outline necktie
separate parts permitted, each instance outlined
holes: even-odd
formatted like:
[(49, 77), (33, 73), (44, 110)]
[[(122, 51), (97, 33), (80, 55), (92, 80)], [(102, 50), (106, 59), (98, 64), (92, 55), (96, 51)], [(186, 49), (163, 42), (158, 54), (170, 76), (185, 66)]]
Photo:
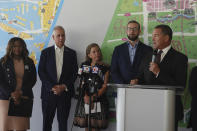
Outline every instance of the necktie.
[(160, 63), (161, 59), (161, 54), (164, 52), (161, 50), (157, 53), (155, 61), (158, 65)]

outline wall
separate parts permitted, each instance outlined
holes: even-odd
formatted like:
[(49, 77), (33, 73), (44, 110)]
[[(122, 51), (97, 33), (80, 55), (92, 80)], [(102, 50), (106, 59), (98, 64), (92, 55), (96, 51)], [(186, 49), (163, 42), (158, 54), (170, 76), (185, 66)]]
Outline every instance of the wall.
[[(85, 50), (88, 44), (95, 42), (101, 45), (102, 43), (111, 20), (118, 1), (119, 0), (65, 0), (56, 25), (61, 25), (65, 28), (66, 32), (66, 45), (76, 50), (77, 51), (78, 63), (79, 64), (84, 60), (85, 56)], [(34, 89), (35, 100), (34, 103), (33, 114), (31, 120), (31, 131), (41, 131), (42, 129), (42, 113), (41, 108), (40, 89), (41, 83), (39, 79), (39, 77)], [(69, 130), (70, 128), (72, 123), (72, 119), (74, 110), (75, 101), (73, 100), (73, 104), (70, 115), (69, 122)], [(57, 131), (58, 130), (58, 126), (56, 118), (54, 120), (53, 127), (53, 131)], [(74, 127), (72, 131), (78, 131), (82, 130), (82, 129)], [(112, 125), (107, 129), (114, 131), (114, 125)]]
[[(57, 22), (56, 25), (61, 25), (65, 28), (66, 32), (66, 45), (76, 50), (77, 51), (78, 63), (79, 64), (84, 60), (85, 56), (85, 49), (89, 43), (95, 42), (99, 44), (100, 45), (102, 44), (109, 26), (113, 16), (114, 12), (119, 1), (117, 0), (65, 0), (60, 14)], [(31, 130), (34, 131), (41, 131), (42, 129), (42, 115), (41, 108), (40, 89), (41, 83), (39, 79), (38, 80), (34, 89), (35, 99), (32, 119), (31, 120)], [(76, 102), (74, 99), (72, 102), (73, 104), (70, 115), (69, 122), (69, 131), (71, 127), (74, 109)], [(56, 117), (54, 120), (53, 126), (53, 130), (56, 131), (58, 130), (58, 127)], [(115, 131), (115, 123), (112, 123), (107, 130), (110, 131)], [(81, 131), (82, 129), (75, 127), (74, 126), (73, 131)], [(178, 131), (185, 131), (187, 130), (182, 128)]]

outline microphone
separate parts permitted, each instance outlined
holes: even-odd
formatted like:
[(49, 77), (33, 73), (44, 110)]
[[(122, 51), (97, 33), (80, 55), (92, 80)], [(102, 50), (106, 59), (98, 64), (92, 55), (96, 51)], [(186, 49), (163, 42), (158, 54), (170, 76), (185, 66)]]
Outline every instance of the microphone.
[(99, 72), (99, 68), (96, 66), (95, 65), (92, 69), (92, 74), (98, 74)]
[(92, 67), (88, 65), (82, 65), (82, 67), (78, 69), (78, 74), (80, 77), (81, 78), (80, 81), (81, 86), (84, 87), (84, 88), (87, 92), (88, 96), (89, 95), (96, 93), (100, 85), (100, 81), (103, 77), (102, 72), (99, 68), (101, 66), (97, 65), (96, 65)]
[[(78, 86), (79, 95), (81, 91), (81, 93), (84, 92), (86, 85), (87, 87), (89, 77), (90, 75), (91, 67), (87, 65), (82, 65), (78, 70), (78, 75), (80, 79), (79, 88)], [(77, 98), (78, 98), (77, 94), (76, 97)]]
[(81, 79), (80, 82), (81, 80), (84, 84), (84, 82), (87, 78), (91, 70), (91, 67), (87, 65), (82, 65), (82, 67), (78, 69), (78, 75)]
[(103, 79), (103, 74), (100, 68), (101, 68), (100, 65), (96, 64), (92, 69), (92, 74), (98, 75), (96, 76), (99, 77), (101, 79)]
[(153, 51), (152, 62), (155, 62), (156, 61), (157, 51), (158, 50), (155, 50)]
[(87, 65), (84, 65), (78, 69), (78, 73), (76, 73), (80, 76), (84, 76), (85, 74), (89, 74), (91, 70), (91, 67)]
[(80, 67), (78, 70), (78, 75), (81, 76), (83, 71), (82, 67), (81, 69)]
[(83, 72), (88, 74), (89, 72), (90, 74), (91, 67), (86, 65), (83, 65), (82, 70)]

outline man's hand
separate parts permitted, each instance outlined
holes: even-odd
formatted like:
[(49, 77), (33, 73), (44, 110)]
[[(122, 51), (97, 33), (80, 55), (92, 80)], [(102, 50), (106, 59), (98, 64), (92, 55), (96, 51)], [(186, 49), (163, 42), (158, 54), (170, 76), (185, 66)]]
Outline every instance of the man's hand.
[(138, 79), (134, 79), (130, 81), (130, 84), (133, 85), (138, 84)]
[(159, 65), (153, 62), (150, 62), (150, 64), (149, 71), (153, 72), (156, 76), (159, 74), (160, 70), (159, 66), (157, 66)]
[(53, 86), (52, 90), (55, 95), (60, 95), (65, 89), (65, 87), (61, 85), (57, 85)]

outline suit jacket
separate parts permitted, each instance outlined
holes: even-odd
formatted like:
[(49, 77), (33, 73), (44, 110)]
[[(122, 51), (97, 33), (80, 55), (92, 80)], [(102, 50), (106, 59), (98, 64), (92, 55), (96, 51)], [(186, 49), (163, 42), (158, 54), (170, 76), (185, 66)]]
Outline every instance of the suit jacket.
[(129, 50), (127, 42), (124, 43), (116, 47), (115, 47), (112, 58), (111, 65), (111, 71), (112, 79), (114, 83), (125, 84), (129, 84), (131, 79), (137, 78), (136, 77), (139, 70), (139, 66), (143, 57), (144, 57), (147, 52), (152, 52), (152, 48), (144, 44), (140, 41), (139, 42), (136, 51), (133, 63), (132, 65), (130, 61)]
[[(3, 91), (4, 91), (4, 93), (2, 92), (0, 94), (0, 99), (2, 96), (2, 99), (8, 99), (10, 97), (10, 93), (14, 91), (16, 88), (16, 79), (14, 65), (13, 61), (10, 57), (3, 65), (1, 60), (0, 73), (0, 90)], [(36, 82), (36, 71), (35, 66), (32, 59), (28, 58), (24, 60), (24, 73), (22, 87), (21, 89), (23, 93), (23, 94), (21, 95), (26, 96), (30, 98), (33, 98), (33, 93), (32, 89)]]
[(197, 122), (197, 66), (193, 68), (191, 74), (190, 73), (189, 84), (189, 90), (192, 97), (191, 106), (191, 112), (190, 119), (188, 127), (190, 127), (194, 128), (193, 130), (197, 129), (196, 120)]
[[(147, 54), (147, 55), (142, 62), (140, 66), (140, 70), (138, 75), (139, 83), (139, 84), (158, 85), (164, 85), (179, 86), (186, 87), (187, 73), (188, 57), (183, 54), (179, 52), (178, 52), (172, 48), (167, 52), (167, 53), (159, 65), (160, 71), (158, 76), (156, 77), (153, 73), (149, 71), (149, 63), (151, 62), (152, 58), (152, 53)], [(178, 120), (182, 119), (183, 115), (183, 108), (180, 96), (176, 96), (176, 117)]]
[(42, 99), (46, 99), (51, 95), (54, 93), (51, 90), (54, 85), (60, 84), (64, 84), (67, 86), (68, 90), (68, 92), (66, 92), (64, 91), (61, 95), (69, 96), (70, 97), (74, 95), (74, 82), (76, 78), (77, 74), (77, 70), (78, 70), (76, 53), (75, 51), (69, 48), (64, 46), (63, 62), (62, 71), (59, 82), (57, 80), (56, 62), (55, 51), (55, 46), (52, 46), (45, 49), (41, 52), (40, 60), (38, 68), (38, 72), (40, 79), (42, 82), (41, 93), (41, 97)]

